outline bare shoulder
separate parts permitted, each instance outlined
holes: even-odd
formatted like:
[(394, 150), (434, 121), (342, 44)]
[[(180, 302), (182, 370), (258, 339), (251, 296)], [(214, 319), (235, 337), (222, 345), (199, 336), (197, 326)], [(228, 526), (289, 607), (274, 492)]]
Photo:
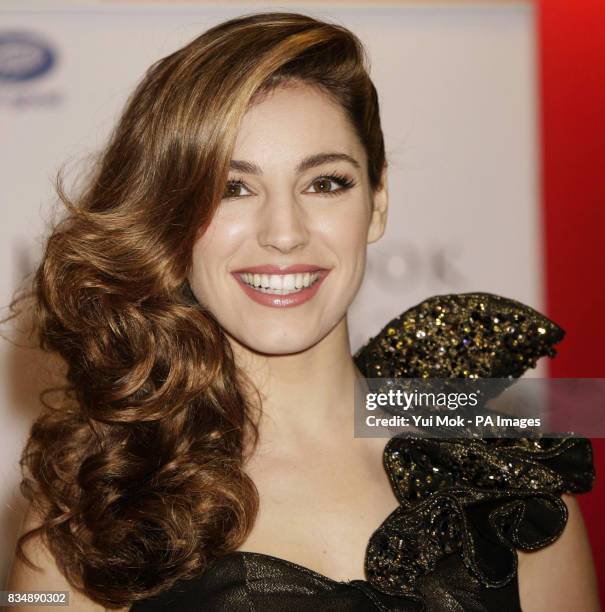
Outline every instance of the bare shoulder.
[(519, 565), (518, 572), (520, 600), (524, 612), (547, 612), (570, 610), (582, 610), (586, 612), (600, 612), (596, 578), (589, 541), (580, 508), (574, 496), (568, 494), (561, 496), (569, 511), (568, 521), (560, 537), (553, 543), (543, 548), (529, 552), (518, 551)]
[[(29, 559), (42, 570), (31, 568), (15, 555), (14, 560), (5, 590), (14, 591), (69, 591), (69, 606), (44, 606), (44, 610), (50, 612), (63, 612), (70, 609), (85, 612), (104, 612), (107, 608), (89, 599), (73, 588), (59, 570), (53, 557), (43, 543), (40, 537), (36, 535), (25, 543), (24, 551)], [(21, 532), (25, 533), (41, 523), (30, 507), (25, 517)], [(20, 605), (7, 607), (6, 612), (39, 612), (40, 606), (26, 606)], [(125, 612), (129, 608), (123, 608), (118, 612)]]

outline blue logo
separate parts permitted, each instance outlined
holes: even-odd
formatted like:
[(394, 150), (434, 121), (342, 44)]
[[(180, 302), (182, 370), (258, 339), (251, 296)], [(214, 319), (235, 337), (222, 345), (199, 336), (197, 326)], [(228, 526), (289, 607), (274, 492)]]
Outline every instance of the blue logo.
[(56, 54), (52, 47), (44, 40), (38, 36), (27, 32), (0, 32), (0, 82), (9, 82), (14, 83), (32, 80), (40, 77), (50, 71), (56, 63)]

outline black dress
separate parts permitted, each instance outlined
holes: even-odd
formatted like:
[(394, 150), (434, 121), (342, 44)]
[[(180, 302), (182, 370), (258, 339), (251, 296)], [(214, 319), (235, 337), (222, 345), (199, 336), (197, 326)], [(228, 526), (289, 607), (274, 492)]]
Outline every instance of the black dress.
[[(512, 612), (521, 610), (517, 582), (517, 549), (530, 550), (547, 546), (559, 537), (567, 521), (567, 509), (560, 496), (564, 492), (579, 493), (591, 490), (594, 478), (591, 443), (580, 437), (555, 438), (430, 439), (395, 436), (384, 445), (384, 466), (400, 504), (372, 534), (365, 553), (366, 580), (336, 581), (295, 563), (266, 554), (236, 551), (219, 558), (197, 579), (177, 582), (168, 590), (131, 606), (130, 611), (237, 612), (375, 611)], [(400, 314), (364, 345), (354, 356), (357, 367), (366, 378), (474, 377), (510, 378), (519, 377), (542, 356), (553, 357), (564, 332), (560, 327), (528, 306), (487, 292), (437, 295)]]

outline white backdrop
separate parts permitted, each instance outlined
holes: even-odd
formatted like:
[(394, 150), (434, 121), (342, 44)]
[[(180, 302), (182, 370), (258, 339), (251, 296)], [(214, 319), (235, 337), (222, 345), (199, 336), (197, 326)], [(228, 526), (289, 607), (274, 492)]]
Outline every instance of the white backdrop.
[[(436, 293), (489, 290), (541, 309), (542, 279), (538, 170), (537, 100), (533, 10), (530, 4), (455, 5), (450, 3), (368, 8), (286, 4), (282, 10), (297, 10), (339, 22), (355, 31), (366, 45), (372, 64), (372, 76), (379, 92), (390, 172), (390, 204), (388, 230), (380, 242), (370, 246), (366, 279), (349, 315), (353, 350), (401, 311)], [(60, 165), (66, 161), (75, 172), (80, 161), (101, 146), (124, 101), (149, 64), (220, 21), (238, 14), (262, 10), (263, 6), (230, 4), (226, 7), (195, 5), (107, 5), (38, 9), (0, 8), (0, 192), (2, 211), (0, 230), (0, 305), (7, 305), (21, 278), (35, 266), (42, 238), (55, 201), (51, 183)], [(6, 574), (21, 516), (17, 461), (31, 421), (39, 409), (36, 395), (43, 380), (44, 358), (5, 343), (0, 343), (0, 388), (2, 428), (0, 451), (0, 552), (0, 579)], [(15, 48), (1, 44), (17, 34), (34, 37), (54, 62), (45, 72), (26, 81), (6, 81), (6, 75), (36, 59), (15, 57)]]

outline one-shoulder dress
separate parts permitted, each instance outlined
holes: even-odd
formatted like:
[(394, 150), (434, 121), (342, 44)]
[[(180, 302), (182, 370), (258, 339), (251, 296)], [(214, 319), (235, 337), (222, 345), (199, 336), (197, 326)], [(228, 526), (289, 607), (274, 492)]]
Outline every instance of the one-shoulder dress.
[[(215, 560), (198, 578), (178, 581), (169, 589), (132, 605), (131, 612), (173, 611), (178, 612), (360, 612), (365, 611), (520, 612), (516, 550), (528, 551), (548, 546), (560, 536), (567, 521), (567, 509), (560, 494), (590, 492), (595, 478), (590, 440), (579, 436), (523, 438), (426, 438), (395, 435), (386, 442), (382, 461), (400, 505), (376, 528), (365, 549), (365, 580), (337, 581), (298, 564), (266, 554), (235, 550)], [(365, 378), (518, 378), (542, 356), (555, 357), (554, 346), (562, 340), (565, 332), (551, 320), (525, 304), (494, 294), (476, 292), (436, 295), (402, 312), (354, 354), (355, 363)]]

